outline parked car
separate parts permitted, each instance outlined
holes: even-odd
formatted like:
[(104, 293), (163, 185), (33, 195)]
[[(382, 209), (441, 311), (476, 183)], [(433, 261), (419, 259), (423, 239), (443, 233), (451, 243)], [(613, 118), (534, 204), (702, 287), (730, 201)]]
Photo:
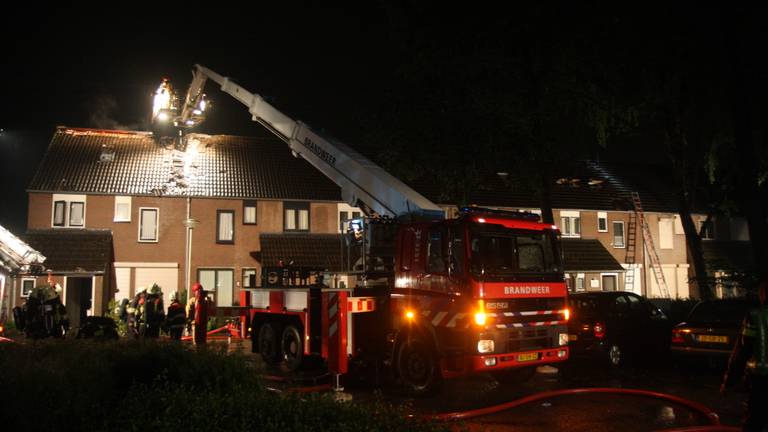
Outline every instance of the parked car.
[(700, 355), (712, 358), (727, 358), (731, 351), (739, 335), (742, 321), (750, 309), (758, 304), (744, 299), (722, 299), (703, 301), (697, 303), (682, 323), (676, 325), (671, 332), (671, 351), (681, 357)]
[(665, 314), (645, 298), (630, 292), (589, 292), (573, 294), (569, 298), (569, 303), (572, 313), (569, 323), (569, 345), (573, 355), (590, 354), (603, 358), (612, 366), (621, 366), (630, 356), (638, 354), (667, 355), (669, 347), (671, 324)]

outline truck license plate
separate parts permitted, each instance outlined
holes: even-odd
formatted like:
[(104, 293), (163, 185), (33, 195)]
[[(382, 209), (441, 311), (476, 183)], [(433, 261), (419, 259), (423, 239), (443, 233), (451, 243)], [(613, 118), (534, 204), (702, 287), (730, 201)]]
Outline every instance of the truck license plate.
[(518, 362), (522, 362), (538, 360), (538, 353), (533, 352), (535, 353), (529, 353), (519, 354), (517, 357)]
[(727, 336), (709, 335), (698, 335), (697, 338), (699, 342), (718, 343), (728, 343), (728, 339)]

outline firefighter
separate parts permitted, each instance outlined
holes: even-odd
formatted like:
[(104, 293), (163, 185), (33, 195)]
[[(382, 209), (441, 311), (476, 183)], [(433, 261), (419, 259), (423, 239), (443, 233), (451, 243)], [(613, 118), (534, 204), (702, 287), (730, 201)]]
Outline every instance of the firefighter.
[(171, 296), (171, 301), (168, 307), (166, 318), (166, 326), (172, 340), (180, 340), (185, 326), (186, 316), (184, 308), (178, 300), (178, 293), (174, 292)]
[(741, 379), (745, 381), (749, 392), (746, 404), (746, 410), (743, 425), (743, 431), (764, 431), (768, 430), (768, 374), (768, 277), (765, 277), (758, 286), (758, 294), (760, 302), (760, 306), (750, 311), (742, 323), (741, 334), (736, 343), (730, 357), (728, 365), (720, 391), (724, 392), (726, 388)]
[(126, 318), (125, 318), (127, 329), (127, 336), (134, 338), (138, 338), (138, 327), (136, 319), (137, 319), (136, 315), (138, 308), (138, 294), (134, 298), (129, 301), (126, 307)]
[(66, 308), (61, 300), (62, 288), (60, 284), (56, 284), (51, 287), (51, 297), (43, 302), (46, 329), (49, 335), (55, 338), (61, 338), (65, 336), (69, 329), (69, 322)]
[(161, 288), (156, 283), (152, 285), (148, 294), (146, 294), (144, 305), (145, 327), (144, 336), (148, 338), (159, 338), (160, 328), (165, 319), (165, 315)]
[(210, 300), (207, 296), (203, 286), (198, 282), (193, 285), (193, 290), (195, 298), (194, 307), (193, 339), (195, 344), (206, 344), (208, 314), (210, 306)]
[(145, 305), (147, 292), (145, 287), (140, 287), (140, 291), (136, 294), (135, 301), (134, 322), (135, 320), (135, 334), (137, 338), (144, 336), (146, 331), (146, 310)]

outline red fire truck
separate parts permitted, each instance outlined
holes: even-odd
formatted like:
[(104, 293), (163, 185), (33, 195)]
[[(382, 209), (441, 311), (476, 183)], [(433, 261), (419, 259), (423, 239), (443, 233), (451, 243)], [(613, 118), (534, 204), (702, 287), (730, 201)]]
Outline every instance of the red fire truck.
[(254, 119), (287, 143), (295, 156), (304, 158), (341, 187), (344, 200), (363, 209), (367, 217), (351, 222), (351, 231), (344, 235), (345, 258), (352, 264), (344, 272), (322, 273), (315, 269), (263, 268), (262, 287), (243, 292), (240, 304), (251, 305), (242, 317), (250, 329), (254, 352), (259, 352), (265, 362), (292, 371), (298, 369), (309, 355), (323, 358), (339, 384), (341, 376), (358, 366), (384, 365), (413, 393), (424, 394), (436, 390), (443, 379), (471, 373), (492, 372), (499, 380), (516, 381), (531, 375), (537, 366), (565, 361), (569, 355), (566, 323), (569, 317), (558, 228), (540, 222), (537, 214), (464, 207), (455, 218), (447, 219), (442, 209), (361, 155), (338, 141), (322, 136), (303, 123), (289, 118), (255, 94), (205, 67), (196, 64), (192, 82), (180, 114), (173, 120), (178, 127), (193, 127), (205, 118), (199, 104), (204, 100), (203, 88), (208, 78), (216, 82), (226, 92), (247, 106)]

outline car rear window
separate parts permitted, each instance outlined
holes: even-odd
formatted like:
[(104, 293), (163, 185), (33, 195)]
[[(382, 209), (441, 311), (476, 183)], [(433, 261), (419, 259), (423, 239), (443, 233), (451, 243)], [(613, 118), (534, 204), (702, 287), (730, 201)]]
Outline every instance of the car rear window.
[(745, 316), (748, 310), (750, 305), (744, 302), (703, 302), (698, 304), (691, 312), (687, 321), (698, 322), (739, 324)]
[(594, 298), (581, 298), (571, 297), (569, 300), (569, 305), (573, 309), (575, 313), (589, 314), (594, 313), (599, 309), (599, 301)]

